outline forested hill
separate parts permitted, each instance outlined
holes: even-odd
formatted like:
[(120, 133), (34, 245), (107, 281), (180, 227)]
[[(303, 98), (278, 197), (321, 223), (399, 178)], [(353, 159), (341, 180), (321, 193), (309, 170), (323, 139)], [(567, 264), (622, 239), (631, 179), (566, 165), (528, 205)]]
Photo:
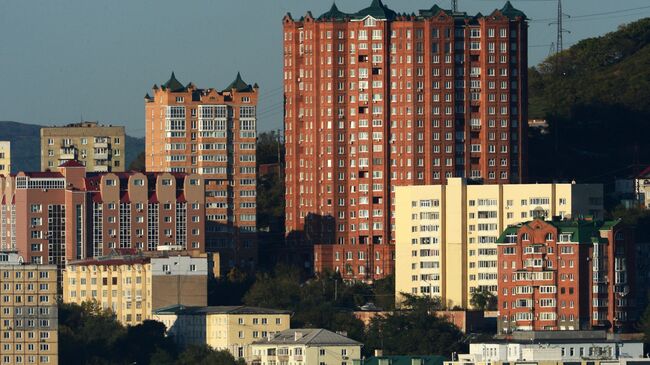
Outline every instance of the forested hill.
[(606, 182), (615, 176), (623, 176), (636, 172), (638, 164), (650, 164), (650, 17), (622, 26), (618, 30), (600, 37), (583, 40), (561, 53), (553, 56), (529, 70), (529, 118), (546, 118), (550, 125), (550, 133), (544, 136), (534, 133), (530, 142), (530, 180), (575, 179), (581, 182)]
[[(22, 123), (10, 121), (0, 121), (0, 141), (11, 141), (11, 146), (12, 172), (25, 171), (40, 171), (40, 131), (41, 125)], [(144, 138), (139, 138), (133, 137), (126, 135), (126, 153), (125, 160), (127, 167), (136, 158), (139, 153), (144, 151)]]

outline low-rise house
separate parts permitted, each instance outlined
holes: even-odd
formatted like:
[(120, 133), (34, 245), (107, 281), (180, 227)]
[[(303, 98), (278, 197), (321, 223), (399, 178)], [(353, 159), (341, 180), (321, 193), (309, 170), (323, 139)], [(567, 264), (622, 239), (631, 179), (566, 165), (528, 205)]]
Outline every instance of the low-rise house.
[(251, 358), (251, 344), (255, 341), (272, 337), (278, 332), (289, 329), (291, 311), (243, 306), (218, 306), (188, 307), (175, 305), (153, 311), (153, 319), (164, 323), (167, 328), (167, 334), (173, 337), (174, 341), (181, 346), (192, 344), (206, 344), (217, 350), (228, 350), (236, 359), (243, 358), (249, 363)]
[(289, 329), (282, 331), (267, 339), (254, 342), (252, 346), (253, 353), (252, 360), (253, 365), (291, 364), (298, 365), (328, 365), (332, 364), (341, 365), (350, 365), (359, 363), (361, 356), (361, 343), (351, 339), (341, 334), (332, 332), (325, 329), (306, 329)]

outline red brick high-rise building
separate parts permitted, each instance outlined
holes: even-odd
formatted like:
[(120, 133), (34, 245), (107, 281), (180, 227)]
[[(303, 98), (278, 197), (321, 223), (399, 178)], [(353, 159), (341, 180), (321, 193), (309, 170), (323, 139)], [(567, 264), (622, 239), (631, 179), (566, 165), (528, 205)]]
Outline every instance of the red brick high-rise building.
[(373, 280), (392, 273), (394, 264), (393, 187), (401, 185), (443, 184), (448, 177), (474, 178), (490, 184), (520, 182), (526, 179), (527, 61), (527, 17), (509, 3), (487, 15), (457, 13), (434, 6), (417, 14), (398, 14), (378, 0), (373, 0), (370, 6), (355, 13), (344, 13), (335, 6), (317, 18), (308, 13), (296, 21), (289, 13), (283, 18), (286, 166), (286, 232), (289, 239), (315, 244), (314, 259), (316, 271), (335, 268), (334, 261), (345, 262), (343, 276), (348, 279)]
[(633, 235), (620, 221), (600, 222), (576, 220), (544, 222), (541, 218), (521, 225), (507, 228), (498, 241), (498, 326), (500, 334), (516, 331), (606, 329), (612, 331), (631, 330), (638, 319), (638, 311), (636, 307), (636, 296), (644, 292), (636, 286), (636, 248)]
[(257, 261), (256, 204), (256, 111), (259, 87), (244, 82), (238, 73), (236, 79), (222, 91), (211, 88), (201, 90), (191, 83), (186, 86), (180, 83), (172, 72), (171, 78), (160, 86), (154, 85), (152, 95), (145, 95), (146, 133), (146, 171), (184, 172), (200, 174), (205, 179), (206, 207), (206, 251), (219, 252), (221, 261), (220, 267), (224, 270), (237, 266), (251, 268)]

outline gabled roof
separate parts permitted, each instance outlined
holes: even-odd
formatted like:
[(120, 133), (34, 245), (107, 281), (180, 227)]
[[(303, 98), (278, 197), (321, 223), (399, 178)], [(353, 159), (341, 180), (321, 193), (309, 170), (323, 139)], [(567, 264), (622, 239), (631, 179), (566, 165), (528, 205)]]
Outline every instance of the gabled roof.
[(522, 11), (515, 8), (513, 6), (510, 2), (511, 1), (507, 1), (500, 11), (502, 14), (510, 19), (513, 19), (518, 17), (522, 17), (523, 19), (527, 19), (526, 15)]
[(238, 92), (247, 92), (252, 91), (253, 87), (242, 80), (240, 73), (238, 72), (236, 77), (234, 81), (229, 84), (223, 91), (230, 91), (234, 89)]
[(391, 356), (382, 356), (372, 357), (365, 360), (364, 365), (377, 365), (386, 362), (392, 365), (411, 365), (414, 363), (413, 360), (422, 360), (418, 364), (425, 365), (442, 365), (446, 359), (446, 358), (442, 356), (432, 355), (395, 355)]
[(325, 329), (304, 328), (302, 329), (290, 329), (279, 332), (271, 339), (254, 342), (254, 344), (294, 344), (317, 345), (328, 345), (332, 346), (341, 345), (362, 345), (361, 343), (339, 334)]
[(635, 178), (642, 179), (650, 177), (650, 166), (640, 172)]
[(396, 12), (390, 9), (383, 4), (381, 0), (373, 0), (369, 7), (363, 9), (354, 14), (356, 18), (361, 19), (370, 16), (376, 19), (380, 19), (393, 20), (397, 16)]
[(328, 11), (324, 13), (318, 17), (318, 20), (343, 20), (350, 16), (350, 14), (344, 13), (339, 10), (334, 1), (332, 5), (332, 6), (329, 11)]
[(172, 70), (172, 73), (169, 80), (163, 84), (162, 83), (162, 87), (168, 89), (173, 92), (177, 92), (184, 91), (185, 87), (176, 79), (175, 74)]
[(453, 15), (453, 11), (440, 8), (437, 4), (434, 4), (430, 9), (420, 10), (419, 13), (422, 16), (426, 17), (430, 17), (435, 16), (441, 11), (449, 15)]

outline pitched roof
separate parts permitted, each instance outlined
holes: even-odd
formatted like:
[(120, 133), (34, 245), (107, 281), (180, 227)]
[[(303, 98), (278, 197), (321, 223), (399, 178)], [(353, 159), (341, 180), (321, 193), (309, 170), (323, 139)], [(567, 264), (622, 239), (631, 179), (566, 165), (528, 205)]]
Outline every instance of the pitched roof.
[(162, 87), (168, 89), (173, 92), (185, 91), (185, 87), (176, 79), (175, 74), (172, 70), (172, 73), (169, 80), (163, 84), (162, 83)]
[(238, 72), (236, 77), (234, 81), (229, 84), (223, 91), (230, 91), (233, 89), (239, 92), (245, 92), (252, 91), (252, 86), (243, 81), (239, 72)]
[(173, 305), (171, 306), (159, 308), (154, 311), (157, 314), (183, 314), (187, 315), (204, 314), (243, 314), (241, 315), (250, 314), (291, 314), (290, 311), (266, 308), (245, 306), (216, 306), (194, 307), (188, 307), (181, 305)]
[(362, 345), (361, 343), (339, 334), (325, 329), (303, 328), (305, 329), (289, 329), (276, 333), (272, 339), (256, 341), (255, 344), (297, 344), (320, 345)]
[(397, 16), (396, 12), (390, 9), (383, 4), (381, 0), (373, 0), (369, 7), (363, 9), (357, 12), (354, 16), (360, 19), (370, 16), (376, 19), (380, 19), (393, 20)]
[(328, 11), (324, 13), (318, 17), (318, 20), (343, 20), (348, 17), (350, 16), (350, 14), (344, 13), (339, 10), (334, 1), (332, 5), (332, 6), (329, 11)]
[(86, 167), (79, 162), (80, 161), (74, 160), (68, 160), (60, 165), (59, 167), (80, 167), (84, 168)]
[(503, 15), (511, 19), (513, 19), (517, 17), (522, 17), (523, 19), (527, 19), (526, 15), (522, 11), (515, 8), (513, 6), (510, 2), (511, 1), (506, 1), (506, 2), (500, 11)]

